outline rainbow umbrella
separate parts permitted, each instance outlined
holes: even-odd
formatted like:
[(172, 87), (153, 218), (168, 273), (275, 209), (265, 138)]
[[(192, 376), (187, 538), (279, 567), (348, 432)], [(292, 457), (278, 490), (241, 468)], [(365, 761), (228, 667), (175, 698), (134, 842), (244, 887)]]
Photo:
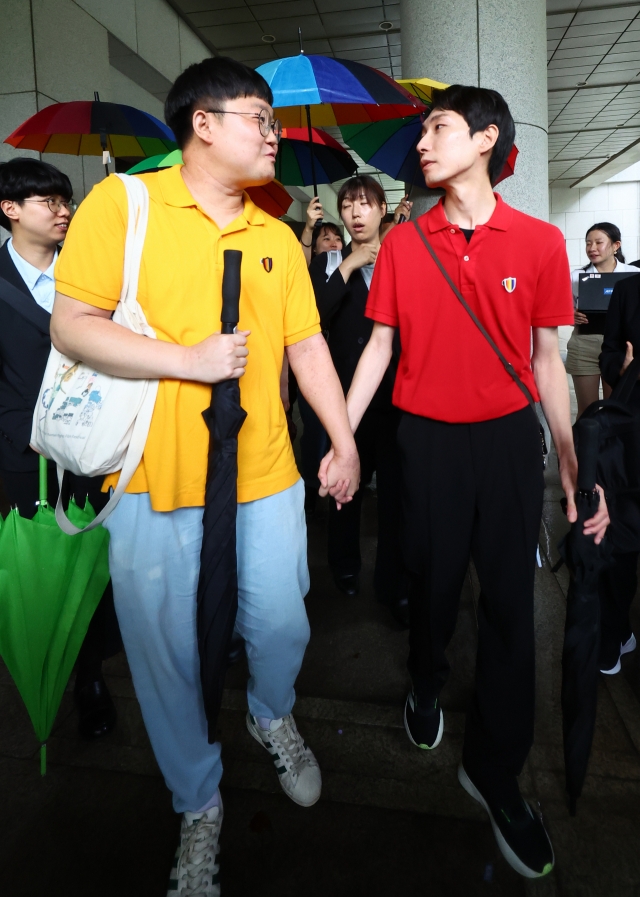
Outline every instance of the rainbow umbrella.
[(175, 138), (170, 128), (151, 114), (127, 105), (101, 102), (96, 92), (94, 101), (76, 101), (52, 104), (41, 110), (21, 124), (4, 142), (23, 150), (29, 149), (44, 153), (104, 156), (107, 152), (113, 157), (144, 157), (166, 152), (176, 147)]
[[(247, 192), (254, 204), (272, 216), (278, 218), (285, 214), (291, 205), (293, 200), (281, 183), (275, 180), (266, 185), (248, 188)], [(162, 154), (144, 159), (128, 170), (127, 174), (136, 174), (156, 171), (182, 163), (182, 152), (178, 149), (166, 154)]]
[(317, 127), (364, 123), (418, 114), (425, 109), (424, 103), (382, 72), (357, 62), (318, 55), (305, 55), (301, 46), (301, 54), (271, 61), (257, 68), (271, 88), (274, 98), (273, 105), (285, 127), (302, 128), (306, 123), (313, 188), (317, 195), (317, 180), (312, 150), (312, 106), (313, 110), (313, 124)]
[[(410, 116), (382, 121), (344, 125), (340, 129), (343, 139), (365, 161), (396, 180), (415, 186), (424, 187), (424, 179), (421, 172), (416, 147), (421, 135), (423, 116), (414, 114)], [(429, 108), (431, 104), (433, 90), (447, 88), (446, 84), (425, 78), (410, 80), (400, 80), (400, 84)], [(516, 158), (519, 150), (514, 146), (496, 183), (514, 174)]]
[(292, 186), (309, 186), (315, 183), (326, 184), (352, 177), (357, 171), (356, 163), (346, 149), (327, 133), (317, 128), (311, 128), (313, 167), (309, 149), (308, 129), (304, 128), (284, 128), (278, 149), (276, 160), (276, 176), (279, 181)]

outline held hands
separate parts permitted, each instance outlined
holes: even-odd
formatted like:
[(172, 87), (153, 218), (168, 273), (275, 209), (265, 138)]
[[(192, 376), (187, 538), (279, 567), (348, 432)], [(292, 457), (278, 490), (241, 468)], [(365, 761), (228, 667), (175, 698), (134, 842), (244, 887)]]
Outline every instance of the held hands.
[(328, 494), (335, 499), (339, 511), (344, 503), (345, 504), (351, 501), (354, 494), (358, 490), (360, 479), (360, 461), (356, 450), (344, 456), (336, 452), (332, 446), (326, 456), (322, 459), (318, 474), (321, 485), (318, 493), (322, 498)]
[[(567, 518), (571, 524), (577, 520), (577, 510), (575, 500), (577, 489), (577, 460), (573, 452), (573, 457), (566, 461), (560, 460), (559, 465), (559, 470), (561, 482), (567, 501)], [(583, 531), (585, 535), (593, 535), (595, 544), (599, 545), (603, 540), (610, 518), (604, 492), (600, 486), (596, 484), (596, 490), (600, 496), (600, 500), (597, 513), (593, 517), (585, 522)]]
[(211, 384), (230, 379), (238, 379), (244, 374), (248, 356), (247, 341), (250, 331), (238, 331), (233, 334), (223, 334), (216, 332), (202, 341), (192, 346), (185, 348), (185, 379)]

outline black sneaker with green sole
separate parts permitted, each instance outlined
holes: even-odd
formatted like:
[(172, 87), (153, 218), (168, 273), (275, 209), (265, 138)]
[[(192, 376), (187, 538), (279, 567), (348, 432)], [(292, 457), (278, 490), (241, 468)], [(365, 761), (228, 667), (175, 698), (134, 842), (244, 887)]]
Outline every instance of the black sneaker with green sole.
[(412, 743), (423, 750), (432, 750), (438, 746), (442, 738), (444, 727), (443, 714), (438, 699), (431, 705), (424, 707), (419, 704), (413, 690), (407, 696), (404, 713), (404, 725), (408, 736)]
[(479, 790), (465, 771), (464, 767), (461, 763), (458, 769), (458, 776), (461, 786), (487, 811), (498, 846), (509, 865), (522, 876), (533, 879), (545, 876), (553, 869), (555, 860), (552, 846), (540, 815), (534, 812), (527, 802), (522, 798), (507, 807), (503, 807), (488, 800)]

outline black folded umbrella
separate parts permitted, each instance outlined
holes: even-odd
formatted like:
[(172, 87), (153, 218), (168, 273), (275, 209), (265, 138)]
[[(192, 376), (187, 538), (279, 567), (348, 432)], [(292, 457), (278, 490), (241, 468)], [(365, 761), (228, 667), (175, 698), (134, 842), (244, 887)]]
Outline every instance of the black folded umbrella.
[(578, 451), (578, 492), (576, 498), (578, 518), (558, 547), (571, 575), (568, 595), (562, 663), (562, 700), (565, 771), (570, 813), (575, 816), (577, 800), (581, 793), (586, 773), (595, 726), (600, 642), (600, 609), (598, 585), (600, 575), (611, 563), (610, 539), (605, 538), (599, 545), (595, 545), (594, 536), (584, 534), (584, 523), (598, 512), (599, 496), (595, 489), (599, 434), (599, 425), (596, 420), (581, 420), (576, 424)]
[[(210, 432), (210, 441), (203, 521), (203, 534), (200, 571), (197, 594), (197, 628), (201, 681), (208, 726), (208, 743), (214, 743), (216, 725), (221, 703), (228, 652), (237, 612), (238, 595), (236, 539), (237, 494), (237, 437), (247, 414), (241, 406), (239, 380), (233, 379), (220, 382), (213, 387), (210, 407), (202, 413)], [(239, 319), (241, 251), (225, 249), (222, 291), (222, 333), (233, 333)]]

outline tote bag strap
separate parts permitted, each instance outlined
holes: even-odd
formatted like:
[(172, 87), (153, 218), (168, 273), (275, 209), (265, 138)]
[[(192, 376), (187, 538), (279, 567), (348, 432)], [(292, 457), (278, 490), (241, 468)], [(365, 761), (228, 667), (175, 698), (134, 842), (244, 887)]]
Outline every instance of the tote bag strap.
[[(124, 257), (123, 282), (120, 301), (127, 307), (128, 311), (146, 327), (146, 321), (137, 301), (139, 274), (148, 220), (149, 198), (148, 191), (143, 181), (133, 176), (118, 174), (125, 187), (128, 201), (128, 218)], [(85, 528), (78, 528), (68, 519), (62, 504), (62, 484), (65, 471), (58, 465), (58, 477), (60, 492), (55, 511), (56, 521), (65, 534), (73, 535), (93, 529), (103, 523), (118, 503), (141, 461), (147, 438), (154, 408), (158, 385), (158, 381), (149, 381), (146, 395), (135, 421), (125, 459), (116, 488), (102, 511)]]
[(506, 371), (524, 395), (537, 417), (536, 404), (530, 391), (514, 369), (512, 364), (507, 360), (484, 326), (470, 307), (457, 287), (437, 255), (417, 221), (412, 221), (413, 225), (429, 253), (454, 293), (475, 324), (478, 329), (498, 357)]

